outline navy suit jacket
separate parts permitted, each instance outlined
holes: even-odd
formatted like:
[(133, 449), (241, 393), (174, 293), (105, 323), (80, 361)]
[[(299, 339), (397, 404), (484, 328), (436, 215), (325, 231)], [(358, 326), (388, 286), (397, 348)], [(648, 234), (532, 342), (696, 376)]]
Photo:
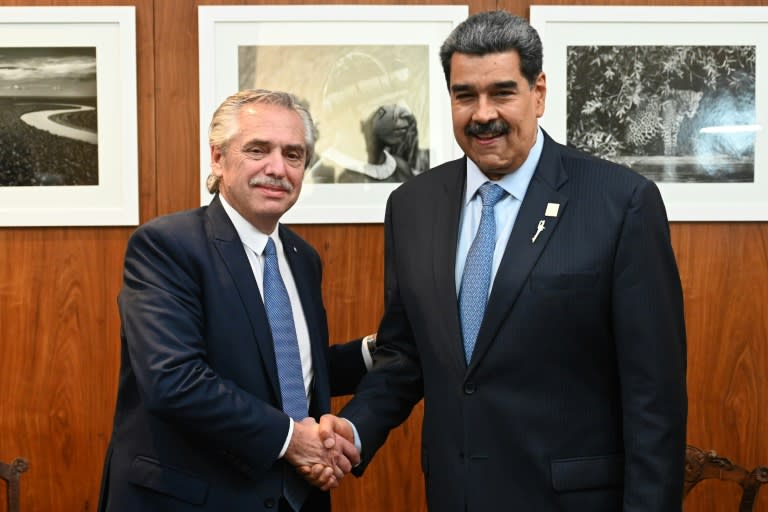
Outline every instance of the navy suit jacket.
[[(129, 240), (125, 261), (124, 284), (119, 297), (122, 357), (113, 435), (106, 458), (99, 511), (196, 511), (273, 510), (282, 492), (284, 477), (293, 477), (288, 463), (277, 459), (290, 427), (282, 408), (272, 339), (263, 303), (243, 246), (217, 195), (209, 206), (158, 218), (138, 228)], [(310, 336), (314, 377), (311, 389), (310, 414), (317, 418), (330, 410), (330, 395), (351, 393), (365, 370), (359, 341), (329, 347), (326, 316), (321, 297), (321, 262), (315, 250), (286, 227), (280, 225), (279, 234), (298, 289)], [(314, 491), (304, 510), (328, 510), (328, 494)]]
[[(374, 368), (363, 379), (353, 400), (340, 412), (354, 422), (362, 439), (364, 463), (368, 463), (391, 429), (402, 422), (423, 397), (422, 465), (429, 508), (437, 512), (479, 512), (501, 510), (548, 512), (668, 512), (681, 510), (687, 407), (685, 383), (686, 353), (682, 292), (663, 203), (654, 183), (627, 169), (559, 145), (546, 135), (542, 155), (523, 201), (494, 282), (471, 361), (465, 364), (454, 276), (458, 232), (466, 175), (466, 159), (451, 161), (405, 183), (389, 196), (385, 224), (385, 313), (380, 325)], [(557, 216), (545, 216), (549, 203), (558, 204)], [(545, 220), (545, 229), (532, 241), (540, 220)]]

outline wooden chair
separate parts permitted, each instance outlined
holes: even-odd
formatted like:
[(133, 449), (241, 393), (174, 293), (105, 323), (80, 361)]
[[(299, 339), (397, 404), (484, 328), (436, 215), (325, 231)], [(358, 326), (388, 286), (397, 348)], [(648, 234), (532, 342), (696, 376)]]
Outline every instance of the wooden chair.
[(20, 474), (28, 470), (28, 463), (26, 459), (17, 456), (10, 464), (0, 463), (0, 478), (6, 481), (7, 487), (7, 508), (8, 512), (20, 512), (20, 507), (19, 488)]
[(758, 493), (762, 484), (768, 483), (768, 466), (759, 466), (750, 471), (733, 463), (729, 459), (717, 455), (715, 451), (706, 452), (689, 444), (686, 449), (686, 461), (684, 491), (684, 497), (701, 481), (707, 479), (717, 479), (735, 482), (742, 487), (742, 496), (739, 507), (738, 512), (753, 512)]

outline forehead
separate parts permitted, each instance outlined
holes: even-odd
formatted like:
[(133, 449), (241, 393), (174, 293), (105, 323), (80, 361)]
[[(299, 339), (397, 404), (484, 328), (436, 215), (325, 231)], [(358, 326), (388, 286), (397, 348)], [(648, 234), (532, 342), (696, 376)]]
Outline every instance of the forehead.
[(515, 49), (510, 51), (480, 55), (475, 55), (455, 52), (451, 58), (451, 67), (450, 78), (451, 86), (458, 85), (476, 87), (484, 87), (500, 82), (515, 81), (519, 83), (528, 84), (521, 72), (519, 54)]
[(304, 126), (300, 115), (294, 110), (279, 105), (254, 103), (243, 106), (239, 114), (239, 132), (236, 137), (243, 140), (258, 139), (283, 144), (304, 145)]

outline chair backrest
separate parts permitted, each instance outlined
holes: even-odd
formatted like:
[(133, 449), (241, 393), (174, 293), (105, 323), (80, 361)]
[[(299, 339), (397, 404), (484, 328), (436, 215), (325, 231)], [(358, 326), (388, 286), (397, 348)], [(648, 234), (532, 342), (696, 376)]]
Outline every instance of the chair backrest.
[(716, 452), (711, 450), (706, 452), (689, 444), (686, 449), (686, 461), (684, 491), (684, 497), (701, 481), (707, 479), (717, 479), (735, 482), (742, 487), (742, 496), (739, 507), (738, 512), (753, 512), (757, 496), (761, 486), (768, 482), (768, 466), (758, 466), (750, 471), (732, 462), (727, 458), (718, 456)]
[(10, 464), (0, 463), (0, 478), (6, 481), (7, 485), (7, 508), (8, 512), (20, 512), (19, 483), (21, 473), (27, 471), (29, 466), (27, 460), (18, 456)]

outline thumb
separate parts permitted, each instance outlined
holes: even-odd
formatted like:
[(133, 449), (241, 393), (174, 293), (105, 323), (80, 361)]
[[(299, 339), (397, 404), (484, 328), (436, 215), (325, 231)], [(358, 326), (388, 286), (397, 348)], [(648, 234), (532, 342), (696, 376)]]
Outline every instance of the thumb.
[(335, 445), (335, 425), (338, 418), (330, 414), (326, 414), (321, 417), (319, 425), (319, 431), (320, 439), (326, 449), (332, 449)]

